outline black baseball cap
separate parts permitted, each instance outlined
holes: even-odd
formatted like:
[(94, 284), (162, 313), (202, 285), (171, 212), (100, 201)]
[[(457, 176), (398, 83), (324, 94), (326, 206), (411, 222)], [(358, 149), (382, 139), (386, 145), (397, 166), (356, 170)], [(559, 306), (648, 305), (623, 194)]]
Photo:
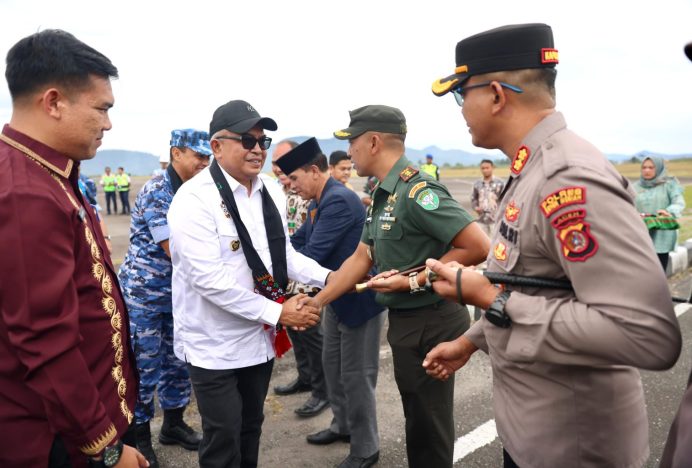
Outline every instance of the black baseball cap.
[(384, 105), (367, 105), (349, 112), (351, 120), (348, 128), (336, 131), (333, 133), (336, 138), (342, 140), (349, 140), (357, 137), (368, 131), (397, 134), (407, 134), (406, 120), (402, 111), (396, 108)]
[(210, 135), (212, 136), (219, 131), (225, 129), (235, 133), (244, 133), (256, 126), (272, 131), (276, 131), (278, 127), (275, 121), (268, 117), (261, 117), (259, 113), (247, 102), (243, 100), (232, 100), (216, 109), (210, 123)]
[(297, 146), (286, 153), (278, 159), (275, 162), (284, 174), (288, 175), (296, 170), (309, 164), (318, 156), (323, 154), (316, 138), (312, 137)]
[(456, 67), (453, 74), (435, 81), (432, 86), (433, 93), (440, 97), (462, 84), (471, 76), (493, 72), (537, 68), (554, 68), (558, 62), (558, 52), (554, 47), (554, 41), (551, 27), (540, 22), (530, 24), (507, 25), (477, 34), (464, 39), (456, 44)]

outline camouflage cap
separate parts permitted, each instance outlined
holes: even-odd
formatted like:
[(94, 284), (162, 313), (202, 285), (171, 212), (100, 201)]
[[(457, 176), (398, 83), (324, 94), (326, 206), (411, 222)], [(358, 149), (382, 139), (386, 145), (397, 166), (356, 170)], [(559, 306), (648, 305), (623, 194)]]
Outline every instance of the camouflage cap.
[(456, 48), (456, 66), (454, 74), (437, 80), (432, 84), (432, 90), (437, 96), (441, 96), (460, 86), (471, 76), (494, 72), (538, 68), (554, 68), (558, 62), (558, 52), (554, 47), (552, 28), (546, 24), (534, 23), (503, 26), (468, 37), (457, 43)]
[(356, 138), (366, 132), (370, 131), (395, 134), (407, 134), (407, 129), (405, 117), (401, 110), (396, 108), (384, 105), (367, 105), (349, 112), (351, 120), (348, 128), (334, 132), (334, 136), (338, 139), (343, 140), (348, 140)]
[(209, 134), (206, 132), (193, 129), (177, 129), (171, 131), (170, 147), (187, 147), (198, 153), (209, 156), (213, 155), (209, 143)]

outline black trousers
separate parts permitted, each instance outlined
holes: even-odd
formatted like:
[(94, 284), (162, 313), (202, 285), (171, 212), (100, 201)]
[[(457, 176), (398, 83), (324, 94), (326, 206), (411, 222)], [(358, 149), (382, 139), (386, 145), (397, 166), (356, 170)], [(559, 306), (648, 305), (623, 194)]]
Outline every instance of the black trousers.
[[(130, 212), (129, 194), (129, 190), (125, 191), (120, 191), (119, 193), (121, 201), (122, 207), (122, 214), (129, 214)], [(117, 207), (116, 209), (116, 214), (117, 212)]]
[(507, 451), (503, 448), (503, 468), (519, 468), (519, 467), (514, 461)]
[(312, 388), (312, 395), (323, 400), (327, 400), (327, 391), (322, 359), (323, 337), (323, 333), (320, 325), (309, 328), (304, 331), (295, 331), (288, 327), (288, 333), (292, 343), (294, 351), (299, 381), (302, 383), (310, 384)]
[(428, 376), (422, 366), (422, 362), (427, 353), (439, 343), (456, 339), (468, 329), (470, 321), (468, 310), (456, 303), (441, 301), (440, 303), (414, 309), (398, 309), (390, 308), (389, 317), (388, 341), (392, 349), (395, 379), (401, 396), (406, 423), (406, 446), (410, 468), (451, 468), (453, 464), (453, 454), (455, 431), (453, 415), (454, 397), (454, 376), (443, 382)]
[(113, 205), (113, 213), (117, 214), (118, 209), (117, 206), (117, 199), (116, 192), (114, 191), (112, 192), (105, 192), (105, 196), (107, 209), (107, 214), (111, 215), (111, 201)]
[(257, 466), (262, 423), (264, 418), (263, 407), (268, 388), (274, 361), (271, 360), (265, 363), (245, 368), (222, 370), (208, 370), (188, 364), (190, 376), (202, 421), (203, 438), (199, 448), (199, 464), (201, 468), (253, 468)]

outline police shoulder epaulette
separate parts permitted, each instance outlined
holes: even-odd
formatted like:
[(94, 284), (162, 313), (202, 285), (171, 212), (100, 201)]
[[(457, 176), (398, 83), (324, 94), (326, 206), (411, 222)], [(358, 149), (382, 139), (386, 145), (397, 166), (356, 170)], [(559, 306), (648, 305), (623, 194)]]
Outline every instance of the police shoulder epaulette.
[(399, 177), (405, 182), (407, 182), (420, 171), (410, 166), (409, 166), (400, 172), (400, 173)]

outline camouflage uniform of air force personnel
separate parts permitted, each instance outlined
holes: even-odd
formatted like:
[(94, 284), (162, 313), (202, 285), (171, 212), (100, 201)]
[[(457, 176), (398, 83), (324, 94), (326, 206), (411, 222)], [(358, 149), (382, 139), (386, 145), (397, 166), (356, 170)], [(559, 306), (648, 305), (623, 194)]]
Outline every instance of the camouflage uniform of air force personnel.
[[(138, 427), (138, 442), (151, 436), (147, 434), (140, 437), (144, 424), (148, 433), (148, 422), (154, 415), (154, 392), (158, 390), (159, 401), (164, 412), (164, 418), (175, 412), (175, 419), (182, 423), (182, 413), (190, 401), (191, 386), (187, 369), (184, 362), (176, 358), (173, 351), (173, 327), (171, 291), (172, 269), (171, 260), (160, 244), (169, 238), (167, 213), (175, 192), (174, 188), (183, 183), (171, 165), (164, 173), (153, 177), (146, 182), (137, 196), (131, 219), (129, 250), (119, 272), (119, 278), (130, 315), (132, 341), (140, 377), (139, 395), (135, 413), (135, 421)], [(188, 147), (201, 154), (211, 155), (207, 133), (190, 130), (174, 130), (172, 134), (171, 147)], [(189, 449), (197, 447), (182, 445)], [(162, 427), (162, 439), (165, 431)]]

